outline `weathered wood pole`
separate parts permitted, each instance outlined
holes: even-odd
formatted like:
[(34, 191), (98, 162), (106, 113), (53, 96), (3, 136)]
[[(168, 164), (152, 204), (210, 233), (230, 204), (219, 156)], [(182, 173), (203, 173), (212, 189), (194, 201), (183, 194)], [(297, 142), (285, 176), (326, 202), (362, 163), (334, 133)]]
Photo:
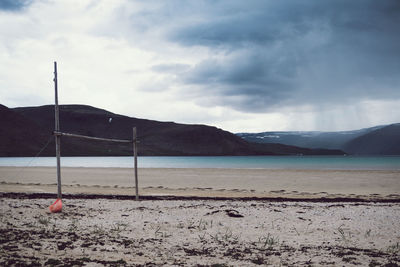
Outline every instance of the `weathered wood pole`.
[(60, 156), (60, 137), (61, 139), (60, 130), (59, 116), (58, 95), (57, 74), (57, 62), (54, 62), (54, 76), (55, 96), (55, 130), (54, 134), (55, 134), (56, 147), (57, 167), (57, 198), (62, 198), (61, 183), (61, 177)]
[(135, 126), (133, 129), (133, 143), (134, 161), (134, 166), (135, 182), (136, 200), (139, 200), (138, 182), (138, 178), (137, 163), (137, 130)]

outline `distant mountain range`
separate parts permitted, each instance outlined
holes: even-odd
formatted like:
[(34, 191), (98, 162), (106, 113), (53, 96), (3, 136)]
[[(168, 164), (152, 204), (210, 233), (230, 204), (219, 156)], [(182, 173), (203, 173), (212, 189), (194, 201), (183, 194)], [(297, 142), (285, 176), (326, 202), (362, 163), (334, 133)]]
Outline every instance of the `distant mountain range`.
[(249, 142), (258, 143), (276, 143), (303, 147), (315, 149), (317, 148), (336, 149), (342, 150), (349, 154), (360, 155), (400, 155), (400, 123), (395, 124), (379, 126), (351, 131), (327, 132), (304, 131), (280, 132), (245, 133), (238, 133), (237, 135)]
[[(303, 148), (291, 145), (271, 143), (256, 143), (250, 142), (232, 133), (211, 126), (182, 124), (171, 122), (163, 122), (134, 118), (117, 114), (90, 106), (80, 105), (60, 105), (60, 119), (61, 131), (71, 133), (98, 137), (122, 139), (132, 139), (132, 128), (137, 127), (139, 143), (139, 155), (196, 155), (200, 156), (215, 155), (343, 155), (343, 151), (335, 149), (325, 149)], [(54, 156), (55, 152), (54, 139), (52, 135), (54, 128), (54, 106), (24, 107), (10, 109), (0, 104), (0, 156), (35, 156), (41, 151), (40, 156)], [(68, 137), (61, 137), (61, 156), (105, 156), (132, 155), (132, 144), (85, 140)]]

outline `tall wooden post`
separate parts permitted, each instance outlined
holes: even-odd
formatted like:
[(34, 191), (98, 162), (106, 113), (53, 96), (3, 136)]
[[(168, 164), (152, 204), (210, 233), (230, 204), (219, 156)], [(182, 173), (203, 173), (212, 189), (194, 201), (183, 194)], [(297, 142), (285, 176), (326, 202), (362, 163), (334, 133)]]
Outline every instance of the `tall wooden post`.
[(138, 180), (137, 163), (137, 130), (135, 126), (133, 129), (133, 144), (134, 160), (134, 164), (135, 182), (136, 200), (139, 200), (138, 184)]
[(61, 139), (60, 131), (59, 116), (58, 95), (57, 73), (57, 62), (54, 62), (54, 75), (55, 95), (55, 135), (56, 147), (57, 167), (57, 198), (62, 198), (61, 183), (61, 177), (60, 158), (60, 137)]

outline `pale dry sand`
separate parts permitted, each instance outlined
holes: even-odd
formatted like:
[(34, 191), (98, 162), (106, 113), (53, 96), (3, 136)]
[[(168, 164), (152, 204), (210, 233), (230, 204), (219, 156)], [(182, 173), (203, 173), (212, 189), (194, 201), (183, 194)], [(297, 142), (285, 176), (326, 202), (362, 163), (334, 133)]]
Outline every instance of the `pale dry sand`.
[[(100, 199), (84, 199), (85, 194), (113, 195), (134, 195), (134, 177), (131, 169), (107, 168), (62, 168), (63, 191), (65, 195), (63, 212), (58, 214), (48, 214), (48, 206), (55, 200), (43, 199), (41, 195), (28, 193), (56, 193), (55, 168), (22, 168), (0, 167), (0, 192), (13, 192), (17, 193), (0, 194), (0, 266), (52, 265), (57, 266), (255, 266), (398, 266), (400, 262), (400, 234), (399, 171), (354, 171), (215, 169), (139, 169), (140, 195), (160, 195), (214, 197), (226, 197), (226, 200), (147, 200), (143, 201)], [(240, 201), (234, 197), (273, 197), (268, 202), (264, 199)], [(277, 197), (289, 199), (293, 198), (316, 201), (279, 202)], [(337, 202), (343, 197), (348, 199), (344, 202)], [(78, 199), (68, 198), (73, 193)], [(328, 203), (326, 198), (333, 198)]]
[[(372, 199), (380, 199), (384, 198), (395, 199), (400, 199), (400, 171), (384, 170), (380, 171), (358, 170), (280, 170), (258, 169), (144, 169), (139, 169), (139, 184), (140, 194), (145, 195), (207, 196), (216, 197), (271, 197), (300, 198), (343, 197)], [(98, 194), (134, 194), (134, 178), (132, 169), (120, 168), (62, 168), (62, 176), (63, 192), (67, 193)], [(56, 169), (51, 167), (0, 167), (0, 192), (56, 192)]]
[(46, 199), (24, 199), (0, 198), (0, 266), (36, 266), (40, 265), (69, 266), (256, 266), (398, 266), (400, 262), (400, 203), (325, 203), (293, 202), (189, 200), (181, 201), (148, 201), (89, 199), (65, 199), (63, 213), (51, 214), (46, 211), (53, 200)]

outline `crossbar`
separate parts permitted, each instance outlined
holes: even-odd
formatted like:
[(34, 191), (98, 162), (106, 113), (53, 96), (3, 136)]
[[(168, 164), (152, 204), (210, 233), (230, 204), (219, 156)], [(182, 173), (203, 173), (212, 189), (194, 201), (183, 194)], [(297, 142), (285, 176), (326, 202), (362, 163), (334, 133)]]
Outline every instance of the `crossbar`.
[(57, 64), (58, 63), (54, 62), (54, 73), (55, 95), (55, 129), (53, 133), (55, 137), (56, 141), (57, 170), (57, 195), (58, 199), (62, 199), (61, 184), (61, 164), (60, 159), (61, 155), (60, 150), (61, 140), (61, 136), (72, 137), (100, 141), (114, 142), (125, 143), (130, 143), (133, 145), (134, 161), (135, 187), (136, 187), (136, 200), (139, 200), (138, 184), (137, 161), (137, 142), (138, 144), (136, 127), (133, 127), (133, 136), (132, 140), (126, 140), (106, 138), (94, 137), (76, 134), (68, 133), (64, 133), (60, 131), (59, 114), (58, 96), (57, 75)]
[(131, 143), (134, 141), (132, 140), (127, 140), (115, 139), (103, 138), (87, 136), (83, 135), (67, 133), (60, 132), (56, 132), (55, 130), (54, 135), (57, 136), (63, 136), (79, 138), (94, 140), (101, 141), (117, 142), (122, 143)]

